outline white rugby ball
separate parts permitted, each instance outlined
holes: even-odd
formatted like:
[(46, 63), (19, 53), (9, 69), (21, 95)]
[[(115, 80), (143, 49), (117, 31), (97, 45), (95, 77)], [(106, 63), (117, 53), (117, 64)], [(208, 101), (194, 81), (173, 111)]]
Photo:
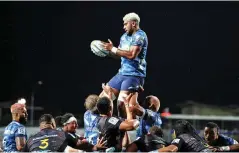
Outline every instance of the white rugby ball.
[(108, 51), (103, 48), (103, 44), (102, 41), (98, 40), (93, 40), (90, 45), (91, 49), (91, 50), (94, 54), (98, 56), (103, 57), (107, 56), (109, 53), (109, 51)]

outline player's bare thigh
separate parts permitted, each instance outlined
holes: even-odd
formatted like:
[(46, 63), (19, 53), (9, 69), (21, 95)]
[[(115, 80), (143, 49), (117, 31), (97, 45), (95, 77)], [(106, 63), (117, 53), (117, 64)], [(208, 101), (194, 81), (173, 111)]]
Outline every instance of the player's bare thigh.
[(103, 90), (99, 96), (100, 97), (105, 96), (105, 94), (109, 94), (109, 92), (112, 92), (114, 95), (112, 97), (114, 101), (117, 96), (118, 98), (119, 92), (120, 91), (116, 89), (111, 87), (107, 84), (105, 86), (106, 91)]
[[(137, 100), (138, 96), (138, 92), (134, 92), (134, 93), (130, 99), (129, 104), (130, 105), (135, 105), (137, 102), (138, 104)], [(122, 97), (123, 98), (125, 98), (131, 93), (133, 92), (122, 90), (121, 90), (119, 94), (119, 98), (117, 98), (121, 101), (123, 101)]]

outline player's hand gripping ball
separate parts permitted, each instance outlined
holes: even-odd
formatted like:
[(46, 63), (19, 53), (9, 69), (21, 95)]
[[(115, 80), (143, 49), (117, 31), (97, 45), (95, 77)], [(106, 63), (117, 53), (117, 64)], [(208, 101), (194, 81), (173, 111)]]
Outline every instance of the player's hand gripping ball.
[(93, 40), (90, 45), (91, 49), (91, 50), (94, 54), (98, 56), (103, 57), (107, 56), (109, 53), (110, 52), (104, 49), (102, 41), (98, 40)]

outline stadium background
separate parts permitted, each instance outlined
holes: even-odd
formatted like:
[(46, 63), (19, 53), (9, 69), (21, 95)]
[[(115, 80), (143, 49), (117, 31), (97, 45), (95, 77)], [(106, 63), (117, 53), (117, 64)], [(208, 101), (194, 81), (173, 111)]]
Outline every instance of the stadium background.
[[(83, 106), (84, 100), (88, 94), (98, 94), (101, 90), (101, 83), (106, 82), (116, 73), (120, 65), (120, 61), (108, 58), (100, 58), (91, 53), (89, 46), (91, 41), (97, 39), (104, 40), (111, 39), (117, 47), (120, 37), (123, 33), (122, 17), (128, 12), (137, 12), (141, 18), (140, 27), (146, 31), (149, 39), (147, 76), (145, 84), (145, 91), (140, 96), (140, 100), (147, 95), (153, 94), (159, 97), (161, 101), (161, 113), (167, 107), (173, 115), (183, 113), (184, 102), (190, 102), (204, 104), (204, 110), (209, 107), (215, 108), (220, 107), (222, 111), (209, 111), (202, 114), (213, 113), (217, 115), (230, 115), (235, 116), (239, 114), (237, 105), (239, 100), (239, 79), (238, 62), (239, 20), (239, 2), (202, 2), (161, 2), (132, 2), (82, 2), (78, 1), (68, 2), (27, 2), (0, 2), (0, 15), (1, 19), (0, 26), (0, 67), (1, 71), (0, 82), (1, 93), (0, 98), (0, 110), (1, 127), (10, 122), (9, 105), (21, 97), (25, 97), (29, 106), (34, 96), (34, 108), (39, 108), (34, 111), (33, 121), (36, 121), (42, 113), (51, 113), (55, 116), (68, 112), (74, 113), (82, 126), (82, 116), (85, 110)], [(223, 128), (237, 131), (238, 121), (226, 123)], [(29, 107), (29, 118), (32, 118), (30, 111)], [(198, 114), (196, 110), (190, 114)], [(37, 127), (37, 121), (32, 124)], [(203, 124), (197, 128), (202, 129)], [(225, 114), (226, 108), (229, 113)]]

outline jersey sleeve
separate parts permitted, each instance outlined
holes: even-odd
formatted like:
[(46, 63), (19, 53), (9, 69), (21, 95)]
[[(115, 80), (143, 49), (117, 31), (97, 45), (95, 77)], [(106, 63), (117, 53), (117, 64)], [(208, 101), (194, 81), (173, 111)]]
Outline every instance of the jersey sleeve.
[(71, 147), (75, 148), (77, 144), (78, 140), (78, 138), (73, 135), (69, 133), (65, 133), (66, 135), (66, 141), (70, 147)]
[(135, 34), (133, 37), (132, 42), (132, 46), (138, 46), (142, 47), (144, 45), (144, 41), (145, 37), (144, 36), (139, 34)]
[(145, 109), (144, 108), (144, 112), (142, 118), (145, 120), (150, 120), (155, 124), (153, 125), (161, 126), (162, 122), (161, 118), (160, 118), (159, 114), (156, 114), (158, 113), (151, 111), (153, 110)]
[(238, 142), (232, 138), (230, 137), (225, 137), (227, 144), (228, 145), (238, 144)]
[(178, 137), (176, 138), (173, 140), (172, 140), (171, 144), (177, 146), (178, 148), (178, 150), (180, 150), (184, 142), (185, 141), (181, 138)]
[(26, 137), (27, 136), (26, 132), (26, 128), (23, 126), (19, 126), (18, 128), (17, 126), (15, 133), (15, 137)]

